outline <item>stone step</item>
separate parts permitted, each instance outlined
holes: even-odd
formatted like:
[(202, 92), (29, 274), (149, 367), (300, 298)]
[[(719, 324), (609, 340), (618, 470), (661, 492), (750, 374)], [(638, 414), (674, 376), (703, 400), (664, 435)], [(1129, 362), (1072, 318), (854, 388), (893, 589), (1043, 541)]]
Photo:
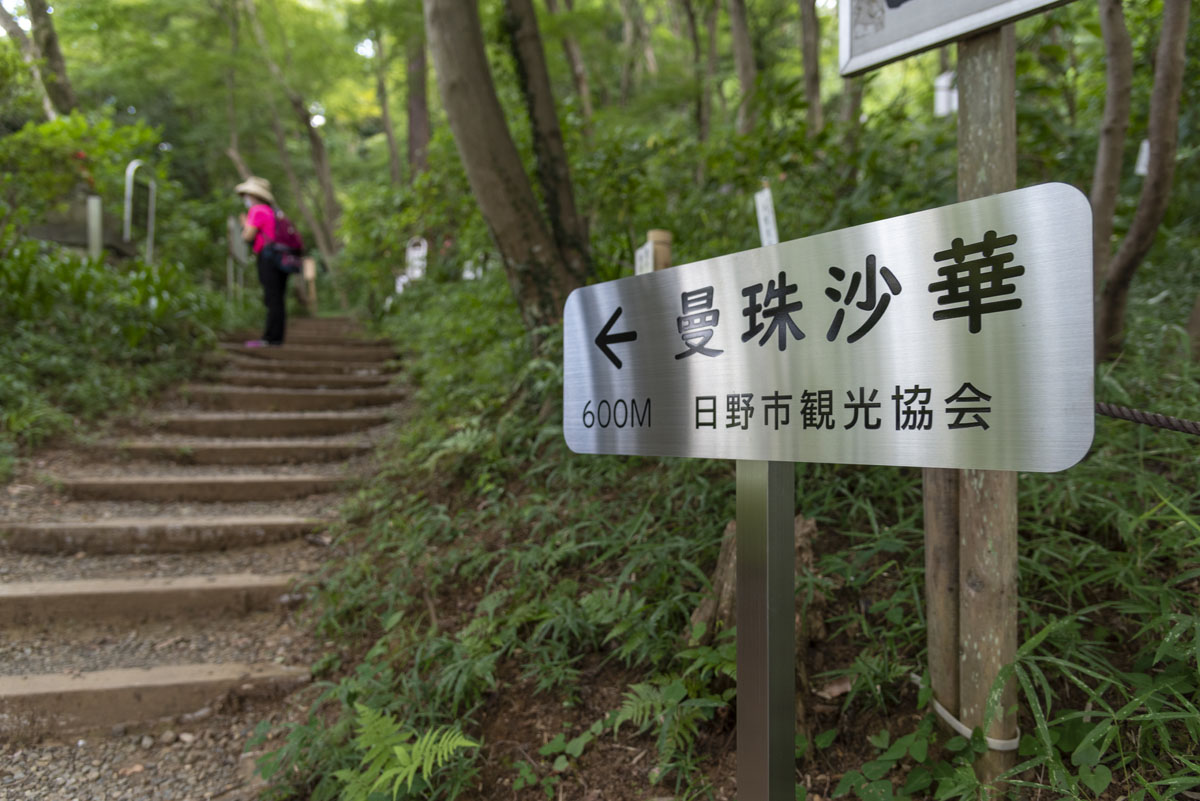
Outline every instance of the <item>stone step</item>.
[(250, 547), (299, 538), (320, 528), (323, 522), (312, 518), (280, 516), (237, 517), (233, 516), (207, 518), (190, 516), (183, 518), (112, 519), (101, 521), (78, 521), (39, 523), (0, 524), (0, 536), (9, 550), (23, 553), (154, 554), (211, 551)]
[(295, 374), (339, 374), (359, 376), (373, 376), (386, 375), (394, 370), (395, 362), (364, 361), (352, 361), (346, 360), (337, 362), (296, 360), (292, 361), (264, 359), (228, 354), (225, 363), (236, 370), (270, 373)]
[(221, 347), (230, 353), (262, 360), (330, 362), (385, 362), (393, 359), (395, 355), (390, 345), (342, 346), (312, 345), (296, 345), (286, 344), (275, 347), (246, 347), (242, 345), (225, 343)]
[[(344, 331), (334, 328), (323, 331), (319, 328), (308, 328), (297, 331), (289, 324), (286, 336), (286, 344), (294, 345), (351, 346), (383, 346), (390, 345), (390, 341), (384, 338), (374, 338), (360, 332), (348, 329)], [(239, 345), (249, 340), (259, 339), (261, 332), (246, 329), (244, 330), (231, 332), (224, 341), (234, 345)]]
[(134, 623), (172, 618), (242, 615), (279, 606), (281, 597), (288, 593), (296, 577), (288, 575), (236, 574), (164, 578), (108, 579), (88, 579), (68, 581), (22, 582), (0, 585), (0, 619), (13, 626), (43, 625), (68, 621), (96, 622), (117, 620)]
[(392, 378), (386, 374), (374, 375), (287, 373), (277, 373), (262, 371), (236, 370), (226, 370), (220, 374), (219, 380), (222, 384), (240, 386), (295, 388), (365, 388), (386, 386)]
[(198, 405), (213, 410), (238, 411), (333, 411), (387, 405), (401, 401), (405, 393), (393, 388), (309, 389), (247, 387), (240, 386), (188, 384), (182, 388), (183, 394)]
[(286, 694), (308, 682), (309, 669), (271, 664), (219, 663), (175, 665), (148, 668), (128, 668), (80, 673), (0, 676), (0, 739), (59, 731), (76, 731), (139, 722), (146, 722), (194, 711), (210, 704), (227, 692), (267, 697)]
[(334, 435), (360, 431), (387, 423), (391, 418), (388, 411), (371, 411), (270, 413), (200, 412), (166, 414), (147, 418), (152, 425), (165, 432), (204, 437), (297, 437)]
[(72, 477), (58, 481), (65, 492), (75, 499), (90, 500), (229, 502), (285, 500), (344, 489), (348, 483), (346, 478), (326, 475), (279, 475), (262, 473), (256, 474), (177, 476)]
[(285, 439), (186, 440), (176, 441), (156, 439), (135, 439), (116, 442), (101, 442), (98, 447), (105, 450), (114, 450), (130, 458), (162, 460), (191, 465), (250, 465), (342, 461), (369, 451), (371, 446), (365, 442), (333, 439)]

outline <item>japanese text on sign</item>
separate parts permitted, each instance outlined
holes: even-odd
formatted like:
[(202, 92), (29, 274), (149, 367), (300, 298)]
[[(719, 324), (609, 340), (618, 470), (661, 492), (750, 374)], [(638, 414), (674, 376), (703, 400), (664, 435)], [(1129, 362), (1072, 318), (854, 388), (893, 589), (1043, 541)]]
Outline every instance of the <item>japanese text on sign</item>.
[[(581, 452), (1033, 470), (1060, 470), (1082, 457), (1092, 437), (1090, 210), (1082, 193), (1063, 184), (1049, 184), (576, 290), (565, 307), (564, 433), (571, 448)], [(596, 422), (604, 403), (606, 425)]]

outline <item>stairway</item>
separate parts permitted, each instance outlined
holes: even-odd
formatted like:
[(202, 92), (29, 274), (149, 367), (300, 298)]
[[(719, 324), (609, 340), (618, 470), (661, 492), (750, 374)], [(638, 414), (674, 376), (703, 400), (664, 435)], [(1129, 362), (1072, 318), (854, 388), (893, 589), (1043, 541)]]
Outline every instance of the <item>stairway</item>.
[(223, 698), (281, 696), (307, 682), (315, 647), (289, 613), (304, 585), (296, 581), (317, 567), (326, 554), (322, 526), (333, 517), (344, 492), (369, 466), (371, 447), (403, 398), (392, 382), (391, 348), (367, 339), (347, 320), (293, 320), (288, 345), (250, 350), (238, 344), (223, 345), (225, 364), (216, 384), (186, 384), (170, 408), (146, 414), (122, 435), (45, 457), (42, 475), (25, 476), (0, 492), (0, 742), (30, 742), (84, 732), (119, 732), (196, 713)]

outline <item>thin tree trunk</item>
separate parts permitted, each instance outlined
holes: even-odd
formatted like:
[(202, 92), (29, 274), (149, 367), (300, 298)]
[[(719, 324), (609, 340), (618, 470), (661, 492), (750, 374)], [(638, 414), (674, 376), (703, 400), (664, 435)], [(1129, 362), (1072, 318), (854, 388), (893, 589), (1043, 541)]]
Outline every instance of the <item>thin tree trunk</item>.
[(692, 48), (693, 78), (695, 85), (695, 117), (697, 129), (698, 140), (702, 142), (707, 138), (707, 111), (706, 107), (707, 91), (703, 52), (700, 37), (698, 22), (692, 0), (679, 0), (684, 12), (689, 39)]
[(218, 6), (214, 3), (218, 12), (224, 14), (229, 28), (231, 55), (231, 60), (226, 76), (227, 102), (226, 106), (227, 122), (229, 129), (229, 144), (226, 150), (226, 154), (233, 164), (243, 182), (252, 175), (240, 152), (237, 109), (236, 104), (236, 72), (239, 54), (239, 15), (235, 0), (231, 4), (222, 3)]
[(26, 0), (26, 6), (32, 25), (32, 35), (38, 52), (43, 62), (43, 85), (56, 111), (60, 114), (68, 114), (77, 107), (76, 97), (67, 75), (65, 62), (47, 3), (43, 0)]
[[(594, 112), (586, 66), (583, 57), (581, 48), (575, 38), (569, 35), (564, 35), (562, 43), (565, 57), (571, 71), (574, 84), (580, 100), (581, 112), (586, 123), (590, 123)], [(548, 10), (553, 16), (559, 13), (557, 0), (546, 0)], [(568, 11), (573, 10), (571, 0), (566, 0)]]
[(815, 0), (800, 0), (802, 52), (805, 85), (805, 94), (807, 105), (807, 133), (810, 138), (820, 133), (824, 124), (820, 87), (820, 29)]
[(407, 79), (408, 157), (411, 178), (428, 171), (428, 148), (431, 137), (431, 126), (427, 94), (427, 65), (425, 36), (418, 32), (410, 36), (407, 47), (406, 69)]
[(317, 128), (313, 126), (307, 104), (302, 96), (292, 88), (279, 66), (270, 55), (269, 45), (256, 11), (255, 0), (243, 0), (262, 57), (272, 75), (281, 86), (297, 120), (306, 132), (312, 161), (321, 192), (323, 220), (331, 240), (340, 218), (340, 208), (334, 191), (331, 171), (324, 143)]
[(0, 4), (0, 25), (9, 37), (16, 43), (22, 59), (30, 73), (33, 85), (40, 98), (46, 118), (52, 121), (58, 118), (58, 114), (47, 92), (38, 63), (39, 55), (33, 43), (27, 36), (16, 20), (4, 7)]
[(754, 106), (756, 71), (752, 44), (749, 32), (748, 17), (745, 0), (729, 0), (729, 12), (731, 28), (732, 47), (736, 70), (742, 95), (737, 108), (736, 129), (739, 134), (746, 135), (753, 130), (756, 120), (756, 110)]
[[(712, 118), (712, 102), (713, 92), (716, 87), (716, 79), (718, 59), (717, 39), (718, 35), (720, 0), (708, 0), (709, 4), (706, 21), (707, 43), (707, 50), (703, 91), (705, 100), (705, 108), (706, 114), (700, 125), (700, 140), (705, 141), (711, 132)], [(724, 94), (717, 90), (717, 96), (721, 100), (723, 109)]]
[(639, 30), (634, 17), (633, 0), (621, 0), (620, 5), (622, 17), (622, 49), (623, 57), (620, 84), (620, 101), (622, 105), (627, 104), (632, 95), (637, 64), (637, 55)]
[(517, 68), (518, 80), (530, 118), (538, 177), (552, 233), (568, 272), (582, 285), (591, 271), (586, 231), (575, 205), (568, 160), (556, 112), (552, 90), (532, 0), (505, 0), (506, 16), (505, 20), (511, 48)]
[(1119, 188), (1123, 152), (1130, 115), (1133, 65), (1132, 43), (1126, 26), (1121, 0), (1099, 0), (1100, 22), (1106, 49), (1106, 96), (1090, 197), (1093, 214), (1093, 249), (1094, 295), (1098, 299), (1111, 256), (1114, 216)]
[(390, 178), (393, 185), (400, 185), (403, 180), (399, 151), (390, 112), (387, 85), (388, 62), (384, 48), (382, 31), (376, 33), (373, 41), (375, 61), (376, 94), (381, 114), (381, 120), (385, 135), (388, 150)]
[(487, 61), (478, 9), (474, 0), (425, 0), (425, 25), (443, 104), (472, 190), (504, 261), (506, 272), (526, 326), (531, 334), (542, 326), (559, 322), (567, 295), (580, 284), (558, 254), (556, 244), (540, 216), (538, 205), (498, 100)]
[(1187, 331), (1192, 360), (1196, 362), (1200, 363), (1200, 294), (1198, 294), (1187, 324)]
[(1165, 214), (1171, 191), (1177, 146), (1179, 107), (1185, 61), (1189, 0), (1164, 0), (1149, 117), (1150, 158), (1148, 172), (1132, 223), (1109, 267), (1097, 309), (1096, 361), (1105, 361), (1114, 355), (1122, 340), (1129, 287), (1136, 270), (1153, 244), (1155, 236)]

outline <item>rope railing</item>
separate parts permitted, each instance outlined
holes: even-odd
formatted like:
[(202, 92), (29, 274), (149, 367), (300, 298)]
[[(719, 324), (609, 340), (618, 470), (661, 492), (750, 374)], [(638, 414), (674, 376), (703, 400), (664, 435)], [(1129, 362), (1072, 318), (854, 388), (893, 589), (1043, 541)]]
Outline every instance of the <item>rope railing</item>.
[(1096, 409), (1097, 414), (1113, 418), (1156, 427), (1200, 437), (1200, 422), (1182, 419), (1157, 413), (1140, 410), (1102, 402), (1096, 402)]

